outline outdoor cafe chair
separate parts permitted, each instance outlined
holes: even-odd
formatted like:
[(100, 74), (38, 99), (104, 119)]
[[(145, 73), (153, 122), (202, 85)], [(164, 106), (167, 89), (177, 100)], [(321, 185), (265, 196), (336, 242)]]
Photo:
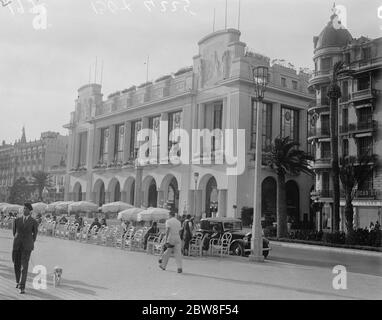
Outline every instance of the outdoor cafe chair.
[(154, 250), (155, 246), (156, 245), (160, 244), (165, 234), (164, 233), (160, 233), (158, 234), (154, 234), (149, 236), (147, 240), (146, 249), (147, 254), (154, 254)]
[(197, 233), (197, 234), (193, 236), (190, 242), (189, 246), (188, 255), (191, 256), (195, 255), (196, 256), (202, 256), (203, 250), (203, 246), (204, 240), (207, 235), (208, 234), (203, 235), (202, 233)]
[(224, 233), (221, 237), (220, 239), (211, 239), (210, 244), (210, 252), (212, 256), (216, 254), (221, 256), (225, 255), (229, 255), (229, 251), (232, 238), (232, 234), (230, 233)]
[(136, 250), (138, 251), (143, 250), (144, 244), (144, 236), (145, 234), (144, 229), (138, 229), (135, 233), (131, 240), (130, 250)]
[(126, 232), (124, 236), (123, 244), (122, 249), (126, 249), (131, 250), (132, 240), (134, 236), (135, 232), (135, 227), (130, 227)]

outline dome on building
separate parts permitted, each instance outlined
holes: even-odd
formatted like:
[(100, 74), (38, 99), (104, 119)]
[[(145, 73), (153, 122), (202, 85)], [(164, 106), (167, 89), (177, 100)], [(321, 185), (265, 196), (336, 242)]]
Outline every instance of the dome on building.
[(346, 45), (353, 40), (353, 38), (348, 30), (342, 26), (340, 21), (338, 21), (338, 16), (334, 13), (327, 25), (322, 31), (318, 37), (315, 37), (315, 49), (319, 49), (329, 47), (335, 46), (337, 47), (341, 47)]

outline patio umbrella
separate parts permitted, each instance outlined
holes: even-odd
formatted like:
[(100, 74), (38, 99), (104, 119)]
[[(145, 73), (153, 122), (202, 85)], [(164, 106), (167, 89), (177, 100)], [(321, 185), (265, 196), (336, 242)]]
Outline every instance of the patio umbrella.
[(125, 210), (132, 208), (134, 208), (134, 206), (130, 204), (122, 202), (118, 201), (120, 202), (116, 202), (105, 204), (101, 207), (102, 212), (105, 213), (118, 213)]
[(46, 212), (49, 213), (54, 213), (55, 211), (56, 205), (62, 202), (63, 201), (56, 201), (58, 202), (54, 202), (47, 205)]
[(161, 208), (152, 208), (152, 207), (143, 211), (138, 214), (138, 221), (158, 221), (169, 218), (169, 210)]
[(5, 206), (10, 205), (7, 203), (0, 203), (0, 213), (2, 211)]
[(38, 202), (40, 203), (36, 203), (32, 204), (33, 210), (34, 213), (39, 214), (43, 214), (45, 213), (48, 206), (48, 205), (42, 202)]
[(69, 214), (74, 213), (88, 213), (97, 212), (98, 210), (98, 205), (95, 204), (91, 202), (85, 201), (78, 201), (80, 202), (75, 202), (68, 205), (68, 210)]
[(55, 207), (54, 213), (59, 215), (60, 214), (68, 214), (68, 206), (74, 202), (71, 201), (63, 201), (61, 202), (56, 204)]
[(119, 212), (118, 214), (118, 218), (119, 220), (136, 221), (138, 220), (138, 214), (144, 210), (140, 208), (134, 208), (136, 207)]
[(23, 208), (23, 206), (19, 205), (8, 204), (3, 207), (3, 209), (2, 209), (5, 214), (8, 214), (12, 212), (13, 213), (21, 213), (21, 211)]

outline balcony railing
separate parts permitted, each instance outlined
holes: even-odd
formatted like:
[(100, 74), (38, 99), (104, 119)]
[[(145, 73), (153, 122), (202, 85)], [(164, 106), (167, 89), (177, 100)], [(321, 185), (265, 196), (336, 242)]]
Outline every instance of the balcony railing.
[[(381, 191), (379, 190), (374, 189), (371, 189), (367, 190), (355, 190), (354, 199), (375, 199), (382, 195)], [(333, 198), (333, 190), (315, 190), (311, 192), (311, 197), (332, 198)], [(345, 193), (343, 189), (340, 192), (340, 197), (343, 198), (345, 197)]]
[(374, 89), (368, 88), (366, 89), (360, 90), (353, 93), (352, 96), (352, 100), (356, 100), (372, 98), (376, 96), (376, 92)]
[(330, 128), (326, 127), (317, 128), (315, 127), (316, 128), (311, 128), (308, 133), (308, 136), (309, 138), (314, 137), (329, 137), (330, 135)]
[(378, 123), (376, 120), (373, 120), (369, 121), (362, 121), (355, 124), (353, 123), (340, 126), (340, 133), (353, 133), (359, 131), (376, 131), (378, 127)]

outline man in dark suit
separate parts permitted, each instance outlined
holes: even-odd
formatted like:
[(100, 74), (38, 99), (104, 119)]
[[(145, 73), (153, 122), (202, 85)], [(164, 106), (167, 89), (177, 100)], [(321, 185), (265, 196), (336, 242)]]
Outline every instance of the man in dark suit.
[(25, 286), (27, 278), (28, 272), (28, 266), (31, 253), (34, 248), (34, 243), (36, 240), (38, 229), (38, 224), (36, 220), (30, 216), (33, 209), (32, 205), (29, 203), (24, 203), (23, 216), (15, 219), (13, 227), (14, 242), (13, 243), (12, 260), (13, 260), (16, 279), (16, 288), (20, 288), (20, 294), (25, 294)]

